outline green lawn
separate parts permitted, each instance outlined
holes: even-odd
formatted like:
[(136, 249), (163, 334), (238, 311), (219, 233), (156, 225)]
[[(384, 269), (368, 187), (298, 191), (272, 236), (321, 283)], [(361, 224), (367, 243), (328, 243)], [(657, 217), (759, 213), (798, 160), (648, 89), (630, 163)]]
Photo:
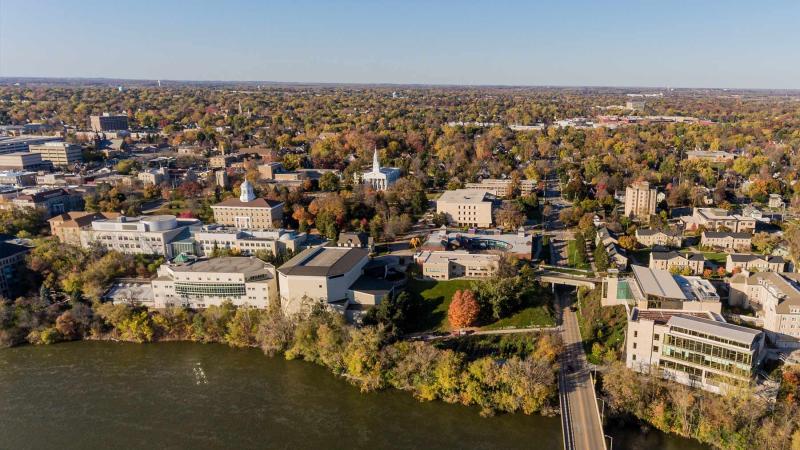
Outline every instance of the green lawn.
[(417, 325), (413, 331), (421, 331), (430, 330), (445, 331), (449, 330), (449, 324), (447, 318), (447, 313), (452, 297), (456, 290), (470, 289), (473, 282), (472, 280), (456, 280), (444, 281), (422, 280), (413, 279), (408, 282), (407, 291), (412, 295), (417, 296), (422, 299), (423, 307)]
[(550, 307), (546, 305), (538, 305), (525, 308), (509, 316), (494, 323), (481, 328), (488, 330), (495, 330), (507, 328), (549, 327), (555, 326), (555, 321)]
[[(724, 266), (727, 260), (727, 254), (723, 252), (700, 252), (708, 261)], [(685, 253), (691, 252), (690, 249), (682, 252)]]
[(568, 242), (567, 253), (568, 251), (568, 263), (571, 267), (575, 267), (579, 269), (587, 269), (587, 270), (591, 268), (590, 264), (587, 262), (578, 263), (576, 255), (576, 241), (572, 240)]

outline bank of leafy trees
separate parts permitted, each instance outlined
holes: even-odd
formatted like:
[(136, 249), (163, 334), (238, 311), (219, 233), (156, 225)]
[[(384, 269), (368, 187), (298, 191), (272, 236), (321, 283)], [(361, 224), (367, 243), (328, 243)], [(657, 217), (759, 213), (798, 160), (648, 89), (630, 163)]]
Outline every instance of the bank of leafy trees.
[(0, 345), (14, 345), (22, 343), (45, 344), (74, 339), (104, 339), (140, 342), (175, 340), (224, 343), (236, 347), (259, 347), (268, 355), (282, 354), (289, 359), (301, 359), (321, 365), (366, 392), (388, 388), (407, 390), (420, 400), (436, 400), (480, 407), (482, 415), (497, 412), (550, 413), (554, 412), (556, 356), (560, 345), (558, 339), (549, 335), (530, 337), (525, 354), (510, 354), (501, 359), (491, 356), (470, 357), (468, 353), (435, 347), (428, 343), (402, 341), (390, 342), (382, 326), (351, 327), (344, 323), (342, 316), (319, 305), (314, 305), (305, 313), (287, 317), (279, 310), (238, 309), (228, 302), (199, 311), (177, 308), (156, 311), (122, 304), (72, 302), (50, 303), (45, 298), (31, 297), (0, 303)]
[(655, 375), (643, 375), (627, 369), (622, 362), (614, 362), (602, 376), (603, 392), (610, 408), (621, 421), (632, 416), (645, 421), (662, 431), (696, 439), (717, 448), (736, 450), (763, 449), (800, 449), (800, 424), (797, 399), (798, 380), (796, 368), (785, 369), (781, 382), (781, 393), (775, 403), (758, 396), (749, 388), (731, 390), (724, 395), (717, 395), (663, 380)]

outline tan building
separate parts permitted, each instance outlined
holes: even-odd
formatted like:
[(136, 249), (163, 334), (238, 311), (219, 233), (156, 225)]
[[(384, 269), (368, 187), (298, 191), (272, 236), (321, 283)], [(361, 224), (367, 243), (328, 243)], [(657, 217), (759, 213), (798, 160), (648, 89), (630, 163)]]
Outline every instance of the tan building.
[(752, 254), (728, 254), (726, 261), (726, 271), (730, 273), (737, 269), (752, 272), (761, 272), (765, 271), (772, 272), (784, 272), (786, 264), (784, 259), (779, 256), (775, 256)]
[[(477, 183), (465, 183), (465, 189), (486, 191), (498, 197), (511, 197), (513, 193), (513, 184), (511, 179), (484, 179)], [(536, 188), (536, 182), (532, 180), (520, 180), (518, 188), (519, 186), (520, 195), (525, 196), (530, 195)]]
[(668, 252), (651, 252), (649, 267), (652, 269), (681, 272), (687, 266), (693, 275), (698, 275), (702, 274), (705, 266), (705, 257), (701, 254), (683, 254), (673, 251)]
[(252, 186), (246, 179), (240, 187), (241, 193), (239, 199), (231, 198), (223, 201), (211, 207), (213, 211), (216, 223), (243, 229), (268, 229), (280, 227), (283, 217), (283, 203), (255, 197)]
[(462, 226), (487, 228), (492, 226), (493, 220), (492, 214), (494, 202), (488, 198), (488, 192), (465, 189), (458, 189), (460, 190), (445, 191), (436, 202), (437, 214), (442, 213), (446, 215), (448, 223)]
[(686, 154), (688, 160), (700, 160), (717, 163), (723, 163), (729, 161), (733, 161), (735, 158), (735, 154), (722, 151), (715, 151), (695, 150), (693, 151), (687, 151)]
[(369, 250), (361, 248), (333, 247), (312, 247), (303, 251), (278, 268), (278, 274), (280, 290), (281, 307), (286, 314), (293, 314), (299, 312), (308, 306), (303, 302), (317, 302), (326, 304), (334, 307), (338, 305), (346, 309), (349, 298), (348, 289), (362, 276), (364, 267), (369, 261)]
[(678, 231), (669, 230), (665, 231), (654, 229), (637, 229), (635, 235), (637, 241), (643, 246), (648, 247), (658, 246), (680, 248), (683, 241), (681, 233)]
[(422, 265), (423, 277), (439, 280), (448, 280), (456, 278), (487, 278), (493, 276), (497, 271), (499, 267), (500, 256), (495, 254), (471, 253), (464, 251), (435, 251), (431, 252), (425, 251), (417, 258), (417, 262)]
[(235, 162), (240, 161), (240, 155), (216, 155), (209, 158), (209, 168), (214, 169), (223, 169), (231, 166)]
[(651, 188), (648, 182), (637, 182), (626, 188), (624, 214), (629, 217), (648, 218), (656, 212), (657, 200), (657, 189)]
[(159, 185), (163, 182), (168, 180), (169, 177), (166, 169), (162, 167), (163, 168), (145, 170), (137, 174), (137, 178), (145, 185)]
[(49, 168), (52, 165), (48, 162), (44, 162), (41, 154), (37, 153), (23, 152), (14, 152), (12, 153), (0, 154), (0, 170), (14, 170), (19, 171), (34, 170), (40, 170)]
[(758, 316), (763, 317), (764, 323), (764, 328), (773, 344), (782, 348), (800, 348), (800, 284), (800, 274), (794, 273), (759, 272), (751, 275), (737, 274), (729, 279), (730, 296), (729, 301), (734, 305), (756, 309)]
[(701, 236), (701, 245), (706, 247), (723, 249), (733, 251), (750, 251), (752, 236), (750, 233), (731, 232), (726, 232), (704, 231)]
[(684, 216), (680, 219), (685, 225), (687, 229), (694, 230), (702, 226), (707, 230), (721, 231), (726, 229), (732, 232), (737, 233), (751, 232), (755, 229), (756, 221), (754, 218), (736, 214), (732, 215), (727, 210), (719, 208), (694, 208), (692, 216)]
[(307, 234), (294, 231), (281, 229), (265, 230), (244, 230), (211, 225), (204, 227), (200, 230), (193, 233), (193, 238), (196, 244), (197, 250), (201, 255), (212, 256), (215, 249), (222, 250), (237, 250), (244, 256), (254, 255), (260, 251), (264, 251), (275, 256), (289, 252), (295, 253), (304, 248), (307, 238)]
[(119, 218), (119, 213), (95, 213), (83, 211), (74, 211), (57, 215), (48, 220), (52, 235), (56, 237), (63, 243), (77, 246), (81, 246), (81, 230), (91, 228), (91, 223), (96, 220)]
[[(21, 191), (22, 193), (11, 200), (9, 205), (18, 207), (40, 209), (45, 213), (45, 217), (49, 218), (55, 215), (77, 210), (83, 209), (84, 202), (82, 196), (71, 191), (61, 188), (32, 188)], [(1, 208), (7, 205), (0, 205)]]
[(167, 263), (158, 268), (158, 277), (152, 281), (152, 286), (155, 308), (162, 308), (180, 306), (194, 308), (205, 308), (213, 305), (217, 306), (228, 300), (237, 306), (265, 309), (279, 298), (275, 267), (254, 257), (221, 257), (209, 259), (191, 259), (182, 263)]
[(632, 276), (620, 277), (613, 273), (603, 279), (601, 306), (627, 305), (641, 310), (660, 309), (679, 310), (684, 311), (721, 313), (721, 307), (720, 296), (711, 282), (698, 276), (692, 276), (674, 275), (667, 270), (654, 269), (636, 265), (631, 265)]
[(128, 117), (125, 115), (112, 115), (108, 113), (105, 113), (101, 115), (94, 115), (90, 116), (90, 127), (92, 131), (97, 132), (113, 131), (128, 130), (129, 126), (128, 121)]
[(42, 161), (50, 161), (53, 165), (62, 167), (81, 162), (83, 161), (82, 150), (81, 146), (76, 144), (71, 144), (63, 142), (48, 142), (42, 144), (29, 146), (29, 153), (40, 153)]
[(761, 331), (726, 323), (719, 315), (706, 312), (691, 312), (676, 310), (644, 310), (633, 308), (628, 322), (625, 343), (626, 367), (645, 374), (656, 373), (669, 380), (716, 393), (724, 393), (729, 387), (749, 385), (754, 377), (764, 355), (764, 335)]

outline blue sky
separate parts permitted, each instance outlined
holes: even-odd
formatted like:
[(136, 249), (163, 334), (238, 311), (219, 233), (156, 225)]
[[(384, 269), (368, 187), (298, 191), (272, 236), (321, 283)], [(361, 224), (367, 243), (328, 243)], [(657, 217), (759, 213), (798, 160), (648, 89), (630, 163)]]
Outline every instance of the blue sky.
[(311, 82), (643, 86), (756, 88), (800, 88), (800, 1), (582, 1), (369, 1), (190, 1), (0, 0), (0, 76), (104, 77), (148, 79), (249, 80)]

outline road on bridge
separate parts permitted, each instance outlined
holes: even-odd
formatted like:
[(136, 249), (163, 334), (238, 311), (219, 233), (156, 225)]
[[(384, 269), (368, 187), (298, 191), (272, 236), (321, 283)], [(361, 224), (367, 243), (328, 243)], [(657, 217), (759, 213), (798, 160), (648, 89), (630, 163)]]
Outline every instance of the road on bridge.
[(606, 446), (602, 424), (600, 417), (593, 383), (588, 365), (582, 345), (578, 322), (576, 315), (570, 308), (572, 297), (564, 288), (556, 288), (556, 294), (562, 313), (562, 337), (564, 348), (560, 357), (561, 370), (559, 372), (559, 391), (565, 450), (605, 450)]

